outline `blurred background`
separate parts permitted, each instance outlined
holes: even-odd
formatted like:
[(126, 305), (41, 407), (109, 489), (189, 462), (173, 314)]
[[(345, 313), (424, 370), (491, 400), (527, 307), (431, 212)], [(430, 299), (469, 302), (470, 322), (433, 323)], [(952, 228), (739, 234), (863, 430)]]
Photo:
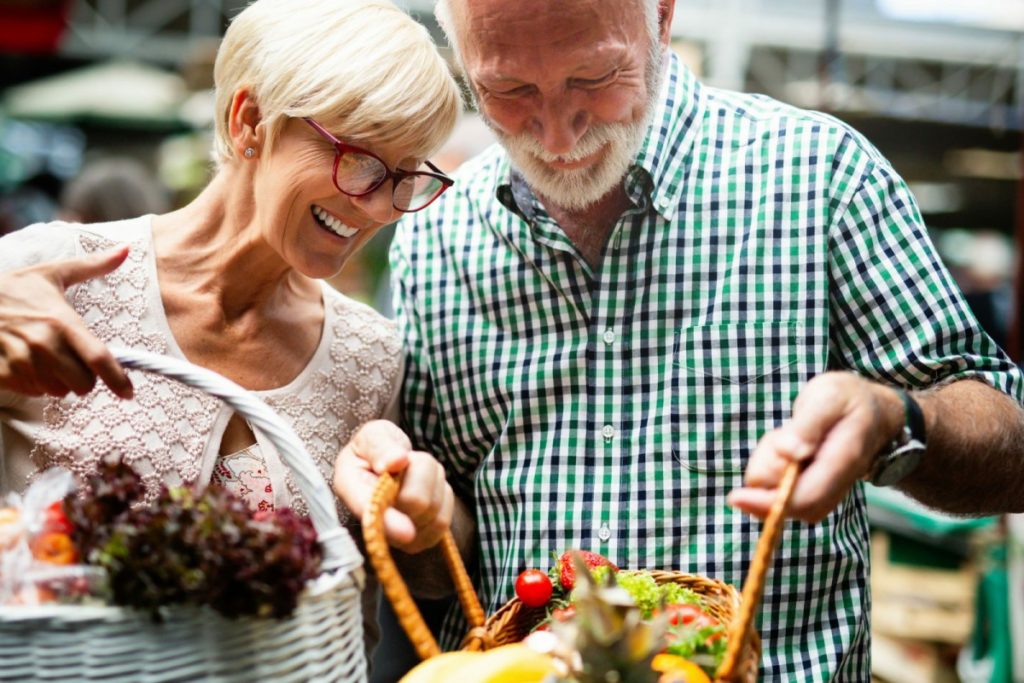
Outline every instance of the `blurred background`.
[[(1019, 362), (1021, 357), (1022, 249), (1024, 238), (1021, 131), (1024, 120), (1024, 0), (678, 0), (673, 30), (675, 50), (707, 84), (764, 94), (803, 107), (826, 111), (848, 122), (881, 149), (912, 187), (935, 243), (985, 329)], [(0, 234), (54, 218), (95, 222), (173, 209), (194, 196), (208, 179), (212, 113), (212, 62), (221, 32), (245, 0), (0, 0)], [(893, 683), (945, 681), (1024, 682), (1024, 522), (1017, 518), (953, 519), (923, 509), (892, 491), (869, 490), (873, 534), (873, 657), (876, 679)], [(388, 312), (386, 252), (391, 233), (385, 229), (333, 282), (338, 289)], [(492, 142), (487, 128), (470, 113), (435, 162), (450, 171)], [(390, 647), (378, 658), (376, 681), (393, 680), (410, 656)], [(443, 41), (432, 16), (432, 0), (398, 1)], [(433, 614), (444, 606), (426, 605)]]

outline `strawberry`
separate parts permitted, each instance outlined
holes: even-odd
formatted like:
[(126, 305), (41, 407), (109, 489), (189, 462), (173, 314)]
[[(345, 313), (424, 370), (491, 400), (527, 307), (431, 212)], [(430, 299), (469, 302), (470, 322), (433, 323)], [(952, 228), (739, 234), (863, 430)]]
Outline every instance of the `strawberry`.
[(572, 553), (578, 553), (590, 571), (601, 566), (609, 566), (614, 571), (618, 572), (618, 567), (609, 560), (601, 555), (593, 552), (579, 550), (581, 551), (565, 551), (555, 564), (550, 573), (552, 579), (557, 581), (563, 590), (571, 591), (575, 584), (575, 571), (572, 561)]
[(571, 605), (565, 607), (558, 607), (553, 609), (550, 616), (553, 621), (563, 622), (569, 620), (575, 616), (576, 610), (575, 606)]

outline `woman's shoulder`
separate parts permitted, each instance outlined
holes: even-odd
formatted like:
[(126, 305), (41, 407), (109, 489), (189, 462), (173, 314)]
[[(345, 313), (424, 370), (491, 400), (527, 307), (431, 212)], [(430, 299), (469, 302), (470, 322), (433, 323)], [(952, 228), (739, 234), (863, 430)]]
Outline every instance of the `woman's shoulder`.
[(90, 251), (120, 244), (134, 242), (147, 237), (149, 230), (149, 216), (97, 224), (84, 224), (59, 221), (33, 224), (0, 238), (0, 272), (27, 267), (41, 263), (75, 257), (81, 254), (84, 249)]
[(368, 336), (397, 337), (397, 327), (395, 321), (384, 316), (370, 306), (356, 300), (325, 284), (324, 289), (325, 304), (332, 307), (337, 315), (336, 324), (354, 331), (365, 331)]
[(0, 238), (0, 272), (14, 270), (46, 262), (74, 257), (77, 253), (76, 224), (60, 222), (33, 224), (15, 231)]
[[(403, 363), (402, 345), (395, 323), (368, 306), (339, 293), (325, 282), (323, 286), (326, 318), (325, 338), (322, 342), (323, 353), (318, 353), (318, 380), (315, 399), (318, 405), (330, 405), (337, 416), (351, 430), (366, 421), (386, 415), (401, 383)], [(343, 444), (351, 432), (344, 432)]]

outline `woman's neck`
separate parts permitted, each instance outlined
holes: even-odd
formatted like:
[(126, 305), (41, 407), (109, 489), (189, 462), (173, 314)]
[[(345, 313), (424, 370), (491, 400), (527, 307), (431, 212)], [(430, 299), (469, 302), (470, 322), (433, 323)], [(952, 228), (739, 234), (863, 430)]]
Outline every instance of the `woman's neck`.
[(181, 209), (155, 218), (153, 224), (153, 238), (161, 289), (167, 291), (186, 292), (203, 305), (216, 305), (227, 324), (254, 312), (273, 310), (295, 298), (319, 297), (319, 289), (313, 281), (292, 269), (266, 241), (256, 219), (250, 185), (233, 177), (237, 170), (226, 168), (221, 170), (197, 198)]

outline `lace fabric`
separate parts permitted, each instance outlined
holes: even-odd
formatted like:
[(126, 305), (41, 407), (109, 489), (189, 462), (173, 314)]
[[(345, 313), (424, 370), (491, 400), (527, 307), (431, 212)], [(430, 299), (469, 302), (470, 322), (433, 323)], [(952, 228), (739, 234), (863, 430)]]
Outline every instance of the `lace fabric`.
[[(165, 377), (132, 371), (136, 399), (122, 402), (100, 383), (94, 391), (83, 397), (31, 399), (22, 404), (18, 418), (4, 427), (15, 426), (31, 449), (20, 456), (30, 458), (29, 474), (60, 465), (81, 477), (93, 472), (101, 458), (118, 454), (137, 469), (144, 479), (148, 500), (156, 496), (162, 484), (205, 484), (202, 476), (214, 476), (217, 452), (229, 414), (219, 401)], [(393, 324), (368, 308), (324, 287), (325, 325), (319, 348), (309, 366), (293, 382), (282, 388), (256, 393), (292, 425), (328, 482), (337, 453), (363, 422), (385, 415), (400, 382), (400, 345)], [(133, 227), (129, 259), (120, 268), (103, 278), (88, 281), (69, 290), (69, 301), (102, 341), (172, 355), (180, 354), (163, 313), (156, 276), (148, 218), (108, 225), (102, 234), (90, 229), (96, 226), (53, 225), (53, 229), (72, 230), (81, 253), (94, 253), (123, 242)], [(287, 471), (280, 482), (271, 481), (271, 489), (299, 512), (306, 513), (306, 505)], [(261, 453), (268, 459), (277, 458), (272, 446), (260, 439)], [(12, 481), (12, 488), (22, 488), (27, 482)], [(5, 452), (5, 458), (19, 457), (18, 453)], [(268, 478), (273, 479), (276, 469), (270, 466)], [(348, 513), (338, 505), (344, 522)]]

